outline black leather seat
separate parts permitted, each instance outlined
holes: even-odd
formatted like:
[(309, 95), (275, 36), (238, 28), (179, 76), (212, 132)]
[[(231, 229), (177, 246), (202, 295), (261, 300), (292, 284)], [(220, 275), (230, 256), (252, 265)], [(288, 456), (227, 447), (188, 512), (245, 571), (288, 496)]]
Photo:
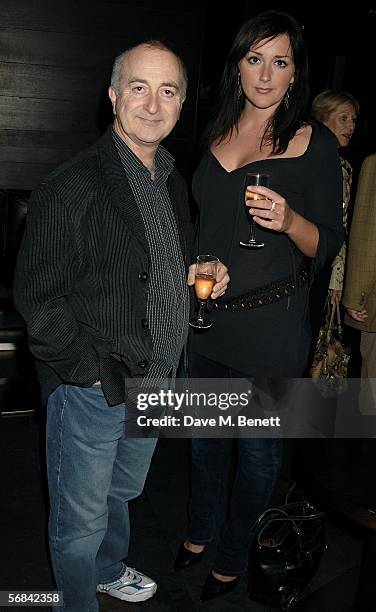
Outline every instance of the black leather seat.
[(0, 239), (0, 310), (3, 312), (13, 311), (12, 290), (15, 265), (18, 251), (22, 239), (27, 211), (27, 205), (30, 192), (21, 190), (0, 190), (0, 226), (1, 230)]

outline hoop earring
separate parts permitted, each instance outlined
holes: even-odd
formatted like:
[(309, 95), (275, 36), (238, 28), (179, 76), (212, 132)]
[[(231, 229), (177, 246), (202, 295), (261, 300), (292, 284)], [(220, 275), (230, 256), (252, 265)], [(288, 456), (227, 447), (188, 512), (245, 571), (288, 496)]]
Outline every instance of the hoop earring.
[(293, 85), (294, 84), (290, 83), (283, 99), (283, 101), (286, 111), (289, 107), (290, 103), (290, 94), (292, 90)]
[(239, 71), (237, 78), (237, 94), (238, 98), (241, 98), (243, 94), (243, 89), (242, 89), (240, 73)]

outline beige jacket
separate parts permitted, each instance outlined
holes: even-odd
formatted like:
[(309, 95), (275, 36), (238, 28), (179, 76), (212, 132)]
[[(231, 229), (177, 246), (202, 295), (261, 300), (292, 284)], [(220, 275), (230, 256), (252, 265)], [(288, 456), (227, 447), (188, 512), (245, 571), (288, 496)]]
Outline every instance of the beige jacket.
[(364, 159), (359, 178), (347, 256), (347, 265), (344, 292), (342, 300), (346, 307), (357, 310), (366, 309), (368, 317), (363, 323), (357, 322), (346, 314), (345, 321), (348, 325), (367, 332), (376, 332), (376, 153)]

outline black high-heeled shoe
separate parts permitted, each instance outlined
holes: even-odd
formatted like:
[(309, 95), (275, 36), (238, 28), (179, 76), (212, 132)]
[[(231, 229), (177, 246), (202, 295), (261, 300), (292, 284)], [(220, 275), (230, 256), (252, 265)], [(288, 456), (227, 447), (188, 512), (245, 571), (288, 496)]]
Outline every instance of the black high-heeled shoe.
[(189, 550), (184, 546), (184, 542), (180, 546), (174, 565), (174, 570), (176, 571), (190, 567), (198, 563), (202, 560), (205, 550), (198, 553)]
[(211, 572), (207, 578), (204, 584), (201, 595), (200, 599), (202, 602), (210, 600), (224, 595), (234, 589), (240, 580), (240, 576), (237, 577), (230, 581), (226, 581), (226, 582), (216, 579)]

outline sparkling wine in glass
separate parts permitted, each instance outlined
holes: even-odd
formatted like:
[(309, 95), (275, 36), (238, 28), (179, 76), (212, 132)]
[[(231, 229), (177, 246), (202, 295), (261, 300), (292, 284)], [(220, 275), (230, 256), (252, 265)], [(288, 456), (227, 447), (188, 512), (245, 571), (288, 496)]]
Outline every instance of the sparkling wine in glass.
[(189, 323), (192, 327), (199, 329), (209, 329), (212, 325), (212, 321), (204, 317), (205, 304), (209, 299), (216, 281), (218, 258), (211, 255), (199, 255), (196, 262), (195, 281), (195, 290), (196, 296), (199, 302), (199, 310), (196, 318), (190, 320)]
[(249, 236), (247, 241), (239, 241), (241, 246), (249, 248), (262, 248), (265, 244), (257, 240), (256, 235), (256, 225), (253, 218), (249, 213), (249, 209), (246, 205), (246, 202), (250, 200), (260, 200), (267, 199), (262, 195), (252, 191), (252, 186), (268, 186), (269, 175), (264, 173), (246, 173), (244, 188), (245, 188), (245, 205), (247, 217), (250, 223)]

